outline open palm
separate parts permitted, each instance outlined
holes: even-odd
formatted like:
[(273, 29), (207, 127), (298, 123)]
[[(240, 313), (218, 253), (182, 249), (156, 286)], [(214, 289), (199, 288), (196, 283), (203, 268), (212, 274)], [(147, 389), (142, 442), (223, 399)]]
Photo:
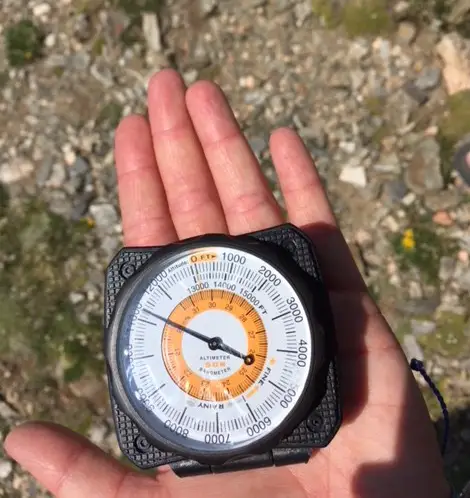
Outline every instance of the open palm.
[[(289, 129), (278, 129), (271, 135), (270, 148), (289, 216), (289, 221), (303, 229), (313, 239), (330, 293), (338, 335), (342, 398), (344, 403), (344, 423), (331, 445), (313, 454), (308, 464), (180, 479), (168, 468), (158, 471), (155, 478), (129, 470), (83, 438), (64, 428), (49, 424), (30, 423), (14, 429), (5, 442), (6, 451), (56, 496), (63, 498), (97, 497), (102, 498), (198, 498), (255, 496), (259, 498), (376, 498), (446, 498), (450, 495), (433, 427), (421, 395), (395, 337), (367, 292), (335, 220), (311, 158), (297, 135)], [(180, 239), (209, 232), (240, 234), (283, 223), (282, 213), (272, 194), (223, 94), (217, 86), (208, 82), (198, 82), (186, 89), (179, 75), (174, 70), (165, 70), (152, 77), (148, 97), (149, 119), (135, 115), (124, 119), (116, 132), (116, 163), (125, 242), (129, 246), (163, 245)]]

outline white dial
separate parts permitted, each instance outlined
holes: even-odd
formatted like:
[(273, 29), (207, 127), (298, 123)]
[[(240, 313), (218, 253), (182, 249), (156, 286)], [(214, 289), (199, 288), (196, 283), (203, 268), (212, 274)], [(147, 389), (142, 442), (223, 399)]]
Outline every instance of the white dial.
[(166, 440), (195, 451), (220, 452), (254, 443), (274, 431), (285, 421), (301, 397), (309, 378), (313, 348), (309, 319), (298, 294), (283, 274), (263, 259), (249, 252), (223, 246), (211, 246), (183, 252), (159, 270), (129, 305), (117, 344), (118, 362), (127, 396), (142, 418)]

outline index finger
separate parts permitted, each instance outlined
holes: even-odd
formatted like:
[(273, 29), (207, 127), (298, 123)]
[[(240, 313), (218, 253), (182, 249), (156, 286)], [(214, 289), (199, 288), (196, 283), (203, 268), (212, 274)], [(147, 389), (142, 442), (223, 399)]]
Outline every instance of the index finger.
[(125, 246), (142, 246), (165, 245), (178, 239), (172, 222), (165, 193), (158, 169), (154, 153), (149, 124), (143, 116), (129, 116), (122, 120), (115, 134), (115, 156), (118, 184), (118, 189), (124, 235)]

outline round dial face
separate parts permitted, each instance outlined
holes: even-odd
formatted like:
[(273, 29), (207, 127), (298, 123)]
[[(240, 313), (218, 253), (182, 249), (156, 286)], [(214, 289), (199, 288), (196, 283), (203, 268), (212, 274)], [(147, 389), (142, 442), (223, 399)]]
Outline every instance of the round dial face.
[(150, 428), (171, 444), (196, 452), (224, 452), (255, 443), (275, 431), (291, 415), (303, 393), (309, 378), (313, 348), (309, 319), (299, 296), (289, 281), (279, 270), (257, 255), (231, 247), (211, 246), (181, 252), (156, 270), (131, 298), (124, 313), (117, 341), (117, 363), (126, 394), (133, 407)]

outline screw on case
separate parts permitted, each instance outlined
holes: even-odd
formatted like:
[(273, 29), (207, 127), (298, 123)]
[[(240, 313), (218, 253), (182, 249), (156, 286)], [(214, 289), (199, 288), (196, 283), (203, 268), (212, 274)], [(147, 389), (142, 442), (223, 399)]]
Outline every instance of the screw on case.
[(120, 271), (121, 274), (124, 278), (128, 278), (133, 275), (133, 274), (135, 270), (135, 266), (131, 263), (126, 263), (122, 265)]
[(307, 420), (307, 426), (310, 431), (314, 432), (320, 430), (323, 425), (323, 419), (320, 415), (315, 413), (315, 414), (310, 415)]
[(150, 451), (151, 447), (150, 443), (143, 436), (139, 435), (135, 440), (135, 445), (139, 452), (146, 453)]
[(294, 254), (297, 250), (297, 248), (296, 244), (294, 240), (286, 239), (288, 240), (283, 241), (282, 246), (289, 251), (289, 252)]

